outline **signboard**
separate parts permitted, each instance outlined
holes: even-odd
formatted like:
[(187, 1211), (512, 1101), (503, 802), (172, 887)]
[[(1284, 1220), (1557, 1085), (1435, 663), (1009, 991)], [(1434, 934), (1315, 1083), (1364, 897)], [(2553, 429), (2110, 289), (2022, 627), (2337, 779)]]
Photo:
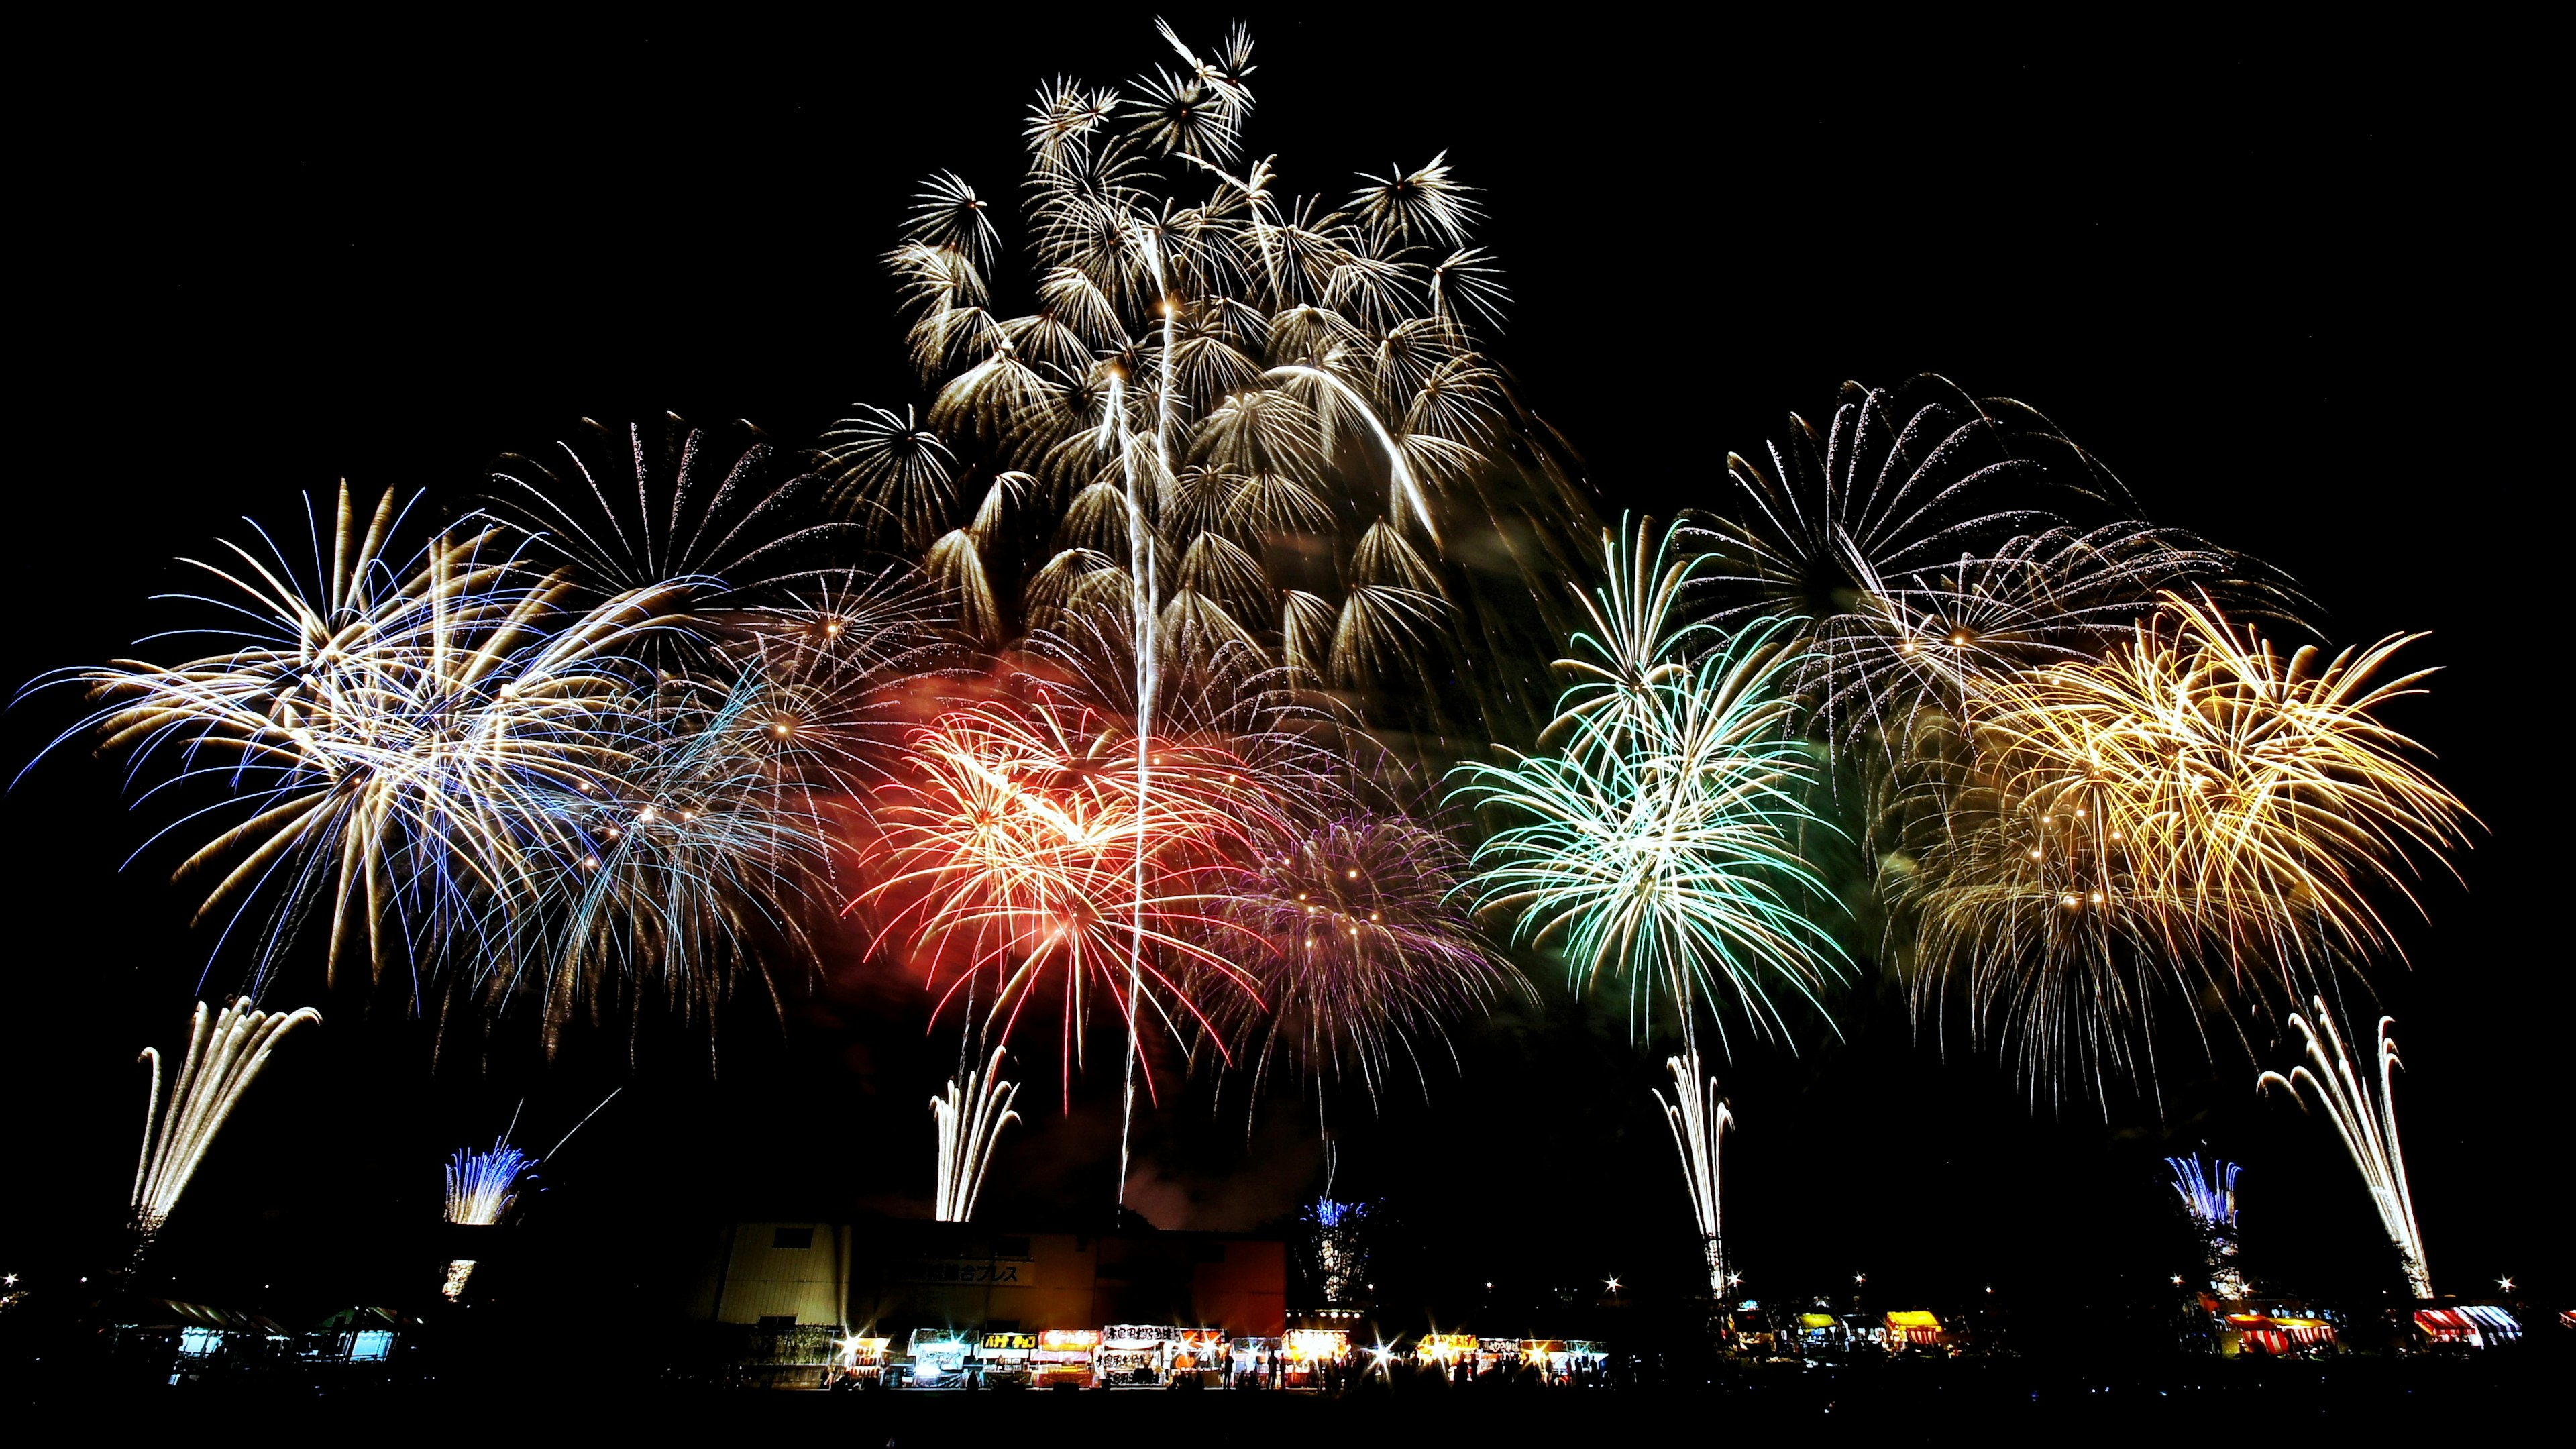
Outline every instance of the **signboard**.
[(986, 1350), (1033, 1350), (1039, 1346), (1039, 1334), (1020, 1332), (988, 1332), (982, 1336), (981, 1347)]
[(989, 1286), (1028, 1286), (1034, 1281), (1034, 1265), (1026, 1262), (998, 1262), (987, 1259), (918, 1259), (894, 1264), (888, 1277), (895, 1282)]

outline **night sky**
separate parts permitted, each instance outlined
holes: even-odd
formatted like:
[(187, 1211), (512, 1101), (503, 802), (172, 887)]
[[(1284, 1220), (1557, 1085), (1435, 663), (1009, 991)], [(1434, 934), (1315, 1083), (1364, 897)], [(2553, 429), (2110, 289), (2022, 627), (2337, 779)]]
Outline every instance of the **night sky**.
[[(1754, 452), (1791, 412), (1829, 416), (1839, 384), (1931, 372), (2041, 408), (2127, 480), (2151, 516), (2269, 560), (2305, 586), (2335, 642), (2430, 630), (2409, 654), (2444, 671), (2396, 713), (2487, 827), (2370, 982), (2398, 1022), (2400, 1115), (2436, 1284), (2474, 1294), (2500, 1274), (2563, 1296), (2565, 950), (2538, 852), (2560, 732), (2532, 640), (2558, 537), (2561, 262), (2537, 240), (2538, 111), (2518, 78), (2412, 34), (1867, 32), (1841, 16), (1804, 31), (1539, 29), (1336, 13), (1330, 23), (1260, 15), (1251, 155), (1276, 154), (1291, 189), (1344, 196), (1356, 174), (1448, 155), (1479, 188), (1515, 300), (1494, 353), (1575, 449), (1610, 513), (1719, 503), (1727, 451)], [(748, 420), (779, 441), (808, 440), (851, 402), (917, 402), (878, 258), (922, 175), (953, 167), (1014, 218), (1020, 114), (1040, 78), (1121, 79), (1159, 58), (1149, 15), (1093, 11), (931, 28), (317, 32), (251, 27), (67, 36), (18, 123), (14, 552), (22, 577), (17, 675), (105, 659), (187, 611), (144, 603), (243, 514), (292, 526), (303, 490), (398, 487), (464, 501), (496, 453), (538, 449), (582, 419)], [(722, 1215), (927, 1214), (930, 1095), (955, 1060), (914, 985), (850, 949), (778, 1011), (746, 999), (718, 1034), (580, 1032), (549, 1065), (524, 1029), (433, 1036), (394, 986), (323, 991), (313, 962), (269, 1004), (319, 1004), (327, 1023), (284, 1047), (173, 1220), (170, 1262), (205, 1291), (367, 1295), (378, 1241), (434, 1219), (444, 1154), (494, 1137), (522, 1096), (539, 1146), (618, 1083), (628, 1090), (548, 1172), (534, 1215), (589, 1226), (645, 1259)], [(1730, 1242), (1758, 1295), (1843, 1291), (1857, 1271), (1895, 1297), (2108, 1303), (2145, 1296), (2188, 1262), (2159, 1157), (2203, 1147), (2239, 1161), (2249, 1260), (2294, 1291), (2359, 1294), (2397, 1283), (2364, 1194), (2323, 1122), (2255, 1095), (2242, 1051), (2169, 1059), (2161, 1103), (2035, 1108), (2006, 1067), (1914, 1025), (1895, 991), (1866, 984), (1835, 1004), (1845, 1035), (1797, 1055), (1741, 1040), (1726, 1077), (1741, 1127), (1725, 1148)], [(1468, 1028), (1420, 1095), (1333, 1101), (1342, 1195), (1386, 1202), (1389, 1274), (1452, 1317), (1608, 1274), (1681, 1284), (1695, 1256), (1669, 1141), (1649, 1099), (1664, 1053), (1630, 1041), (1618, 999), (1577, 1000), (1542, 971), (1541, 1003)], [(113, 1219), (131, 1169), (145, 1041), (174, 1047), (194, 994), (237, 986), (244, 963), (189, 927), (166, 848), (118, 868), (162, 817), (123, 811), (119, 770), (72, 747), (47, 758), (9, 794), (11, 1160), (0, 1245)], [(1137, 1205), (1162, 1227), (1257, 1227), (1322, 1185), (1313, 1104), (1212, 1099), (1205, 1079), (1178, 1085), (1147, 1127)], [(1096, 1219), (1113, 1190), (1115, 1049), (1060, 1116), (1043, 1057), (980, 1217), (1038, 1226)], [(78, 712), (66, 691), (9, 712), (13, 771)]]

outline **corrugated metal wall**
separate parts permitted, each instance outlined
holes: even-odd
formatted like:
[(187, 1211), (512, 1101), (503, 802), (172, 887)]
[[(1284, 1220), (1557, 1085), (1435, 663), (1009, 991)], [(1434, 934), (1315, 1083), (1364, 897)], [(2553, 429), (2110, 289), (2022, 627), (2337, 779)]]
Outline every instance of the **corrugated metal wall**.
[[(833, 1223), (741, 1223), (736, 1229), (718, 1295), (715, 1318), (722, 1322), (751, 1324), (764, 1318), (787, 1317), (800, 1324), (832, 1325), (846, 1323), (850, 1254), (850, 1227)], [(805, 1245), (794, 1245), (801, 1235)]]

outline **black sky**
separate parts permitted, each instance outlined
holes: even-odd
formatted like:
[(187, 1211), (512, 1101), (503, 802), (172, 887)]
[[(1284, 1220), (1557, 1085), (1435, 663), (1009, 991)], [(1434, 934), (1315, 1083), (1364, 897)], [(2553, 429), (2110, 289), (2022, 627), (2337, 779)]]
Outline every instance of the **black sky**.
[[(1753, 451), (1790, 410), (1824, 414), (1847, 377), (1885, 386), (1924, 369), (2040, 407), (2125, 477), (2152, 515), (2268, 559), (2304, 584), (2342, 643), (2425, 629), (2434, 695), (2401, 711), (2490, 829), (2376, 983), (2407, 1053), (2399, 1099), (2437, 1282), (2570, 1283), (2558, 1217), (2566, 957), (2539, 851), (2544, 813), (2564, 808), (2535, 633), (2557, 536), (2563, 262), (2537, 228), (2548, 135), (2523, 74), (2461, 36), (2204, 26), (2089, 35), (1991, 31), (1980, 21), (1881, 32), (1839, 12), (1802, 31), (1692, 22), (1628, 28), (1251, 13), (1261, 62), (1250, 146), (1306, 191), (1446, 151), (1483, 195), (1516, 301), (1497, 352), (1615, 510), (1714, 503), (1727, 450)], [(578, 418), (748, 419), (782, 441), (808, 438), (850, 401), (914, 401), (877, 257), (920, 176), (947, 167), (1007, 201), (1027, 92), (1052, 73), (1117, 80), (1160, 58), (1144, 11), (1000, 19), (962, 8), (933, 24), (519, 27), (427, 16), (369, 32), (232, 24), (69, 33), (21, 55), (16, 154), (19, 674), (107, 657), (177, 615), (142, 603), (241, 513), (291, 523), (299, 492), (352, 482), (468, 494), (493, 454), (540, 446)], [(716, 1080), (686, 1041), (580, 1040), (548, 1071), (518, 1045), (432, 1044), (387, 995), (333, 992), (327, 1029), (289, 1046), (200, 1183), (201, 1234), (364, 1235), (368, 1223), (431, 1213), (442, 1153), (494, 1133), (519, 1095), (564, 1122), (642, 1061), (634, 1090), (560, 1166), (548, 1212), (674, 1223), (703, 1212), (899, 1210), (926, 1193), (924, 1100), (945, 1068), (908, 995), (843, 969), (815, 1002), (729, 1024)], [(1917, 1038), (1895, 1002), (1852, 1003), (1845, 1043), (1739, 1061), (1728, 1192), (1741, 1256), (1779, 1293), (1824, 1288), (1856, 1269), (1950, 1291), (2094, 1292), (2156, 1272), (2168, 1226), (2155, 1157), (2202, 1145), (2245, 1162), (2249, 1243), (2317, 1292), (2347, 1286), (2374, 1231), (2358, 1186), (2315, 1122), (2254, 1098), (2242, 1059), (2175, 1069), (2162, 1113), (2037, 1115), (1991, 1062)], [(1688, 1253), (1666, 1140), (1645, 1096), (1661, 1061), (1627, 1042), (1616, 1004), (1575, 1005), (1546, 980), (1547, 1006), (1463, 1038), (1464, 1078), (1435, 1072), (1429, 1106), (1337, 1104), (1345, 1179), (1456, 1252), (1420, 1269), (1450, 1301), (1489, 1262), (1532, 1283)], [(69, 750), (11, 794), (10, 1151), (58, 1188), (2, 1195), (7, 1246), (116, 1197), (140, 1093), (132, 1050), (175, 1038), (208, 952), (156, 854), (117, 874), (150, 825), (118, 811), (116, 771)], [(1317, 1186), (1311, 1127), (1276, 1114), (1254, 1130), (1185, 1088), (1148, 1143), (1166, 1224), (1249, 1225)], [(1100, 1102), (1040, 1121), (996, 1175), (1007, 1210), (1042, 1218), (1107, 1192)], [(12, 769), (72, 715), (59, 697), (11, 711)]]

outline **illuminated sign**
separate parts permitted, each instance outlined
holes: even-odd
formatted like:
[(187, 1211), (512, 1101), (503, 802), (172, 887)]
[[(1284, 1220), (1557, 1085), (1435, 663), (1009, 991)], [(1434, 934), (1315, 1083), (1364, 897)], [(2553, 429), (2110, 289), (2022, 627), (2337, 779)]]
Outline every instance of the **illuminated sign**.
[(1339, 1356), (1347, 1350), (1349, 1337), (1346, 1330), (1298, 1329), (1286, 1334), (1285, 1354), (1293, 1362), (1305, 1362)]
[(981, 1347), (986, 1350), (1030, 1350), (1039, 1347), (1039, 1335), (1033, 1333), (1013, 1332), (989, 1332), (982, 1336)]
[(1420, 1340), (1421, 1352), (1438, 1359), (1476, 1353), (1480, 1340), (1473, 1334), (1428, 1334)]
[(1092, 1330), (1077, 1330), (1060, 1329), (1043, 1331), (1038, 1337), (1040, 1346), (1049, 1350), (1086, 1350), (1096, 1347), (1100, 1340), (1099, 1332)]

